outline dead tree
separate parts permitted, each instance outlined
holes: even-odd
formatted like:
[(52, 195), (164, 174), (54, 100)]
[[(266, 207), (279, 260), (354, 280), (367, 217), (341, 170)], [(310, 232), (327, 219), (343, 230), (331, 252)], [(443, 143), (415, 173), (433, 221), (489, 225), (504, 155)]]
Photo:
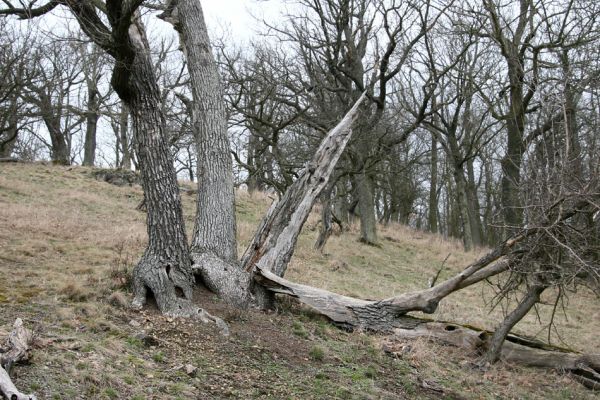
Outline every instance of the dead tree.
[(25, 329), (22, 321), (19, 317), (14, 324), (13, 330), (7, 338), (5, 347), (0, 348), (0, 392), (6, 399), (13, 400), (36, 400), (35, 396), (31, 394), (25, 394), (19, 391), (13, 383), (9, 375), (11, 369), (13, 365), (23, 361), (27, 361), (29, 357), (29, 351), (33, 338), (31, 332)]

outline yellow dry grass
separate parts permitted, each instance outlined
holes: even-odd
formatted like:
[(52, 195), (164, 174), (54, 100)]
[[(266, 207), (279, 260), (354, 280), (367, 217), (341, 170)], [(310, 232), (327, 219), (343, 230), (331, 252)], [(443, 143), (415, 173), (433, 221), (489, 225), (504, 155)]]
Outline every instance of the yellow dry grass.
[[(142, 199), (141, 187), (117, 187), (90, 178), (90, 169), (79, 167), (61, 167), (42, 164), (0, 164), (0, 304), (26, 305), (31, 302), (49, 305), (59, 299), (63, 303), (52, 312), (55, 323), (76, 328), (79, 322), (73, 315), (85, 315), (99, 329), (112, 329), (108, 320), (110, 307), (96, 299), (106, 299), (123, 284), (121, 268), (128, 271), (142, 253), (146, 240), (145, 215), (134, 208)], [(394, 224), (379, 228), (380, 248), (363, 245), (357, 241), (358, 227), (352, 224), (349, 232), (331, 237), (323, 255), (313, 249), (319, 227), (318, 209), (314, 211), (305, 226), (286, 275), (288, 279), (348, 295), (369, 299), (380, 299), (423, 288), (448, 256), (440, 280), (449, 277), (483, 254), (485, 250), (464, 253), (459, 242), (445, 240), (441, 237)], [(566, 314), (559, 312), (555, 319), (557, 331), (553, 333), (553, 343), (560, 344), (556, 333), (560, 334), (568, 346), (587, 351), (600, 349), (600, 301), (589, 292), (582, 290), (570, 297)], [(479, 284), (450, 296), (441, 303), (438, 311), (433, 317), (442, 320), (454, 320), (491, 329), (502, 319), (502, 306), (491, 311), (487, 304), (494, 293), (488, 284)], [(269, 194), (237, 191), (237, 224), (240, 256), (251, 237), (260, 219), (274, 199)], [(447, 376), (449, 384), (463, 379), (470, 388), (478, 384), (466, 374), (455, 375), (447, 360), (435, 355), (436, 347), (415, 344), (414, 362), (423, 364), (424, 371), (440, 379)], [(545, 338), (547, 332), (545, 328), (552, 310), (553, 293), (548, 293), (538, 311), (541, 322), (533, 312), (517, 325), (517, 332)], [(526, 385), (527, 379), (534, 380), (539, 372), (519, 369), (515, 374), (499, 369), (494, 377), (499, 385)], [(182, 194), (187, 230), (191, 234), (195, 209), (194, 196)], [(0, 315), (0, 324), (6, 327), (10, 322)], [(509, 379), (521, 379), (522, 382), (510, 383)], [(103, 344), (105, 351), (113, 345)]]

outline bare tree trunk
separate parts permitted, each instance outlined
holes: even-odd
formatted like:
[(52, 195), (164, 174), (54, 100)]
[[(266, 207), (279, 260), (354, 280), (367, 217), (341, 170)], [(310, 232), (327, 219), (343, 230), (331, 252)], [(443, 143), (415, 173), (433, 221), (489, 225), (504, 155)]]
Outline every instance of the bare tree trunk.
[(175, 19), (181, 25), (174, 24), (180, 33), (184, 50), (189, 67), (192, 90), (194, 98), (192, 115), (198, 158), (197, 178), (198, 185), (197, 212), (192, 247), (194, 253), (210, 252), (228, 262), (234, 262), (237, 258), (236, 228), (233, 179), (229, 140), (227, 134), (227, 118), (219, 74), (213, 55), (201, 5), (199, 0), (177, 0), (171, 3), (169, 7), (176, 7), (176, 11), (165, 17)]
[(469, 207), (466, 190), (466, 184), (462, 168), (463, 167), (455, 165), (454, 175), (456, 186), (458, 204), (462, 228), (463, 228), (462, 234), (464, 247), (466, 251), (471, 251), (473, 248), (473, 239), (469, 214)]
[(331, 199), (335, 182), (331, 182), (328, 186), (323, 192), (320, 197), (321, 197), (322, 210), (321, 211), (321, 226), (319, 234), (314, 246), (314, 249), (322, 253), (327, 242), (327, 241), (331, 235), (333, 229), (332, 222), (332, 199)]
[(84, 153), (83, 166), (94, 166), (95, 164), (96, 141), (97, 123), (99, 116), (99, 98), (98, 100), (99, 93), (92, 79), (88, 79), (88, 109), (86, 113), (86, 132), (84, 146)]
[(366, 171), (362, 170), (354, 177), (356, 185), (356, 191), (358, 199), (358, 207), (360, 223), (360, 236), (359, 240), (365, 244), (374, 245), (378, 245), (376, 227), (377, 222), (375, 214), (374, 196), (373, 189), (373, 183), (371, 178)]
[(526, 294), (515, 309), (508, 315), (506, 317), (497, 329), (489, 342), (489, 347), (484, 357), (484, 361), (491, 363), (496, 362), (500, 357), (503, 344), (508, 334), (511, 330), (531, 309), (540, 300), (540, 296), (546, 287), (539, 285), (529, 287)]
[(197, 315), (198, 311), (191, 303), (193, 279), (178, 186), (166, 134), (165, 120), (160, 107), (160, 93), (157, 83), (144, 28), (138, 18), (134, 16), (135, 20), (129, 25), (126, 48), (116, 61), (111, 82), (117, 93), (128, 105), (131, 113), (135, 135), (147, 211), (148, 246), (133, 272), (134, 307), (140, 308), (147, 302), (148, 289), (154, 297), (161, 312), (168, 315), (179, 316)]
[(237, 262), (236, 227), (232, 162), (227, 131), (227, 119), (219, 73), (213, 55), (201, 5), (199, 0), (173, 0), (162, 17), (173, 24), (179, 33), (189, 67), (192, 90), (194, 98), (192, 116), (198, 157), (197, 164), (198, 193), (197, 198), (197, 210), (192, 247), (192, 255), (195, 270), (199, 272), (205, 285), (218, 294), (225, 300), (243, 308), (248, 301), (248, 278)]
[(438, 233), (438, 207), (437, 184), (438, 158), (438, 144), (435, 136), (432, 132), (431, 147), (430, 174), (430, 181), (428, 213), (428, 230), (433, 233)]
[[(244, 270), (250, 272), (257, 270), (268, 271), (278, 276), (283, 276), (294, 251), (301, 230), (317, 198), (328, 183), (330, 177), (336, 165), (352, 134), (351, 126), (355, 119), (359, 108), (367, 95), (363, 94), (351, 109), (334, 129), (330, 131), (318, 148), (313, 158), (307, 165), (298, 178), (288, 189), (278, 202), (273, 203), (260, 225), (253, 239), (242, 257), (242, 265)], [(256, 301), (263, 307), (269, 307), (273, 298), (264, 288), (256, 285), (255, 290)]]

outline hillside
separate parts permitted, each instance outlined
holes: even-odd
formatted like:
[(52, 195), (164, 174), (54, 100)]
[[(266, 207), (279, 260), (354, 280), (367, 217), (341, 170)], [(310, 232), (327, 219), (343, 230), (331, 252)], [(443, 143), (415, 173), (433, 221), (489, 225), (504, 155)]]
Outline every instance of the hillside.
[[(214, 295), (198, 289), (196, 299), (201, 306), (230, 322), (232, 335), (223, 339), (212, 326), (161, 317), (152, 308), (137, 314), (126, 309), (128, 274), (143, 250), (146, 237), (143, 213), (135, 210), (143, 195), (140, 186), (118, 187), (93, 178), (91, 169), (79, 167), (59, 167), (43, 164), (0, 164), (0, 337), (4, 337), (16, 317), (22, 317), (28, 327), (34, 328), (42, 346), (34, 350), (32, 364), (15, 368), (13, 378), (19, 388), (36, 393), (41, 399), (204, 399), (237, 398), (314, 399), (480, 398), (583, 399), (596, 397), (564, 374), (499, 364), (484, 374), (469, 367), (473, 358), (451, 348), (420, 341), (405, 344), (405, 353), (392, 357), (381, 351), (380, 336), (343, 332), (284, 298), (277, 313), (267, 314), (252, 310), (241, 312), (227, 308)], [(476, 258), (478, 253), (464, 253), (459, 243), (397, 225), (380, 227), (381, 248), (360, 245), (355, 231), (332, 236), (323, 255), (311, 249), (318, 233), (317, 212), (308, 220), (286, 278), (355, 297), (375, 299), (423, 288), (447, 258), (440, 279), (452, 274)], [(553, 343), (581, 350), (600, 349), (600, 302), (592, 294), (582, 291), (569, 297), (566, 314), (559, 309), (555, 316), (556, 329), (551, 336)], [(443, 301), (433, 319), (461, 321), (491, 330), (503, 315), (503, 304), (490, 311), (492, 287), (482, 284), (455, 294)], [(238, 233), (241, 253), (271, 200), (264, 194), (253, 196), (240, 192), (237, 197)], [(517, 325), (517, 332), (547, 339), (549, 321), (554, 307), (553, 294), (549, 292), (544, 305)], [(194, 196), (183, 194), (187, 231), (193, 230)]]

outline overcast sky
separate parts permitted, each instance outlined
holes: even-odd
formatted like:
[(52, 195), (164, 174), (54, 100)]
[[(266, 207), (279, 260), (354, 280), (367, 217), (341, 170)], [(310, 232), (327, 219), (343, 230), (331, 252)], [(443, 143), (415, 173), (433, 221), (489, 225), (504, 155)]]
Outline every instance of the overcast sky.
[(236, 41), (242, 41), (253, 34), (255, 30), (256, 22), (252, 15), (262, 19), (272, 20), (278, 16), (283, 8), (283, 0), (203, 0), (201, 1), (205, 16), (206, 22), (208, 27), (211, 32), (221, 32), (225, 30), (230, 32), (232, 37)]

